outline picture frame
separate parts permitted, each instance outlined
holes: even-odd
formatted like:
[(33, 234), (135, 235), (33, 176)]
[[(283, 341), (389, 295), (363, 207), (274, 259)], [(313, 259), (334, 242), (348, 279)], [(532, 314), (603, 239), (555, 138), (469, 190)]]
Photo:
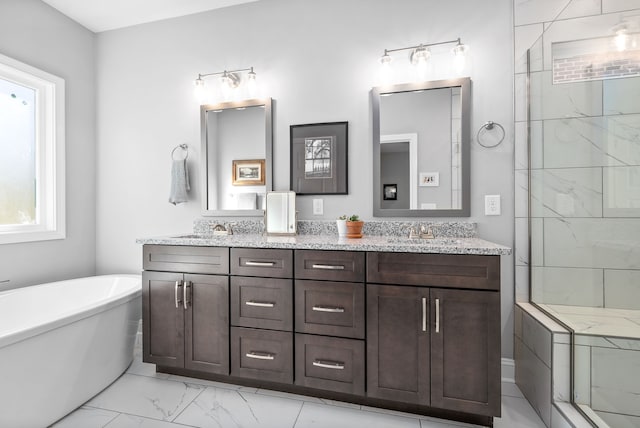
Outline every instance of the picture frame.
[(383, 184), (383, 200), (397, 200), (397, 184)]
[(419, 175), (419, 187), (439, 187), (439, 172), (420, 172)]
[(232, 160), (232, 186), (256, 186), (265, 185), (265, 159), (252, 159), (250, 160)]
[(298, 195), (341, 194), (348, 194), (348, 122), (341, 122), (319, 123), (296, 125), (290, 125), (290, 189)]

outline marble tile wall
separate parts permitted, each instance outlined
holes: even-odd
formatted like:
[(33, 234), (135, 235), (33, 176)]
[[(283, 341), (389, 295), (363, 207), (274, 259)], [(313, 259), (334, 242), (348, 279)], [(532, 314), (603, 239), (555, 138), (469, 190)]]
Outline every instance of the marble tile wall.
[[(612, 36), (612, 28), (622, 20), (640, 13), (640, 0), (514, 0), (514, 48), (516, 140), (514, 168), (516, 185), (515, 203), (516, 225), (516, 301), (527, 301), (530, 295), (537, 302), (619, 308), (637, 308), (640, 283), (630, 286), (626, 279), (635, 278), (640, 270), (640, 105), (640, 77), (559, 84), (552, 84), (552, 43)], [(531, 122), (527, 124), (527, 49), (530, 49)], [(528, 248), (529, 228), (527, 218), (530, 211), (532, 217), (531, 232), (531, 255)], [(524, 273), (530, 263), (533, 267), (530, 290), (529, 275)], [(527, 149), (527, 130), (531, 133), (530, 156)], [(530, 178), (528, 170), (529, 155), (532, 169)]]

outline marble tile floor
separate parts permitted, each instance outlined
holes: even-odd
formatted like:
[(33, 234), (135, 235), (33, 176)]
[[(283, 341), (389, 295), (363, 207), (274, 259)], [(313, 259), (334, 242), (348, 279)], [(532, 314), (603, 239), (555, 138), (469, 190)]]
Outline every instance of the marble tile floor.
[[(137, 351), (133, 362), (126, 372), (111, 385), (84, 405), (53, 425), (52, 428), (182, 428), (197, 427), (228, 428), (234, 427), (289, 428), (325, 427), (410, 428), (450, 428), (471, 427), (472, 425), (417, 415), (292, 394), (164, 374), (155, 373), (155, 365), (143, 363)], [(546, 428), (514, 383), (503, 383), (502, 417), (495, 419), (494, 426), (498, 428)]]
[(558, 305), (552, 304), (541, 304), (540, 306), (575, 330), (576, 334), (631, 338), (634, 339), (640, 339), (640, 310), (603, 308), (593, 307)]

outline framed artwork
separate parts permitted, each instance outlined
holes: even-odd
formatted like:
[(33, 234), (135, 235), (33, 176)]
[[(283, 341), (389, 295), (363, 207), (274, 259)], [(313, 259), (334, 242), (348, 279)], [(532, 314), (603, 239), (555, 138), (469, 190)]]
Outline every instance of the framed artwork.
[(397, 184), (384, 184), (383, 187), (383, 200), (397, 200)]
[(265, 159), (255, 159), (253, 160), (232, 160), (232, 185), (237, 186), (254, 186), (265, 185)]
[(419, 186), (424, 187), (439, 187), (439, 172), (420, 172), (419, 175)]
[(347, 157), (348, 139), (348, 122), (325, 123), (294, 125), (290, 125), (290, 152), (291, 156), (290, 189), (300, 195), (327, 194), (348, 194), (348, 161)]

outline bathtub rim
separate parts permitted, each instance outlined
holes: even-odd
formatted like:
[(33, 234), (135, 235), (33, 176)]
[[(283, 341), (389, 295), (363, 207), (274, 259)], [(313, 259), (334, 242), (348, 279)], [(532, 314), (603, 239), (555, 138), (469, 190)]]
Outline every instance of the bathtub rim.
[[(140, 274), (111, 274), (107, 275), (96, 275), (33, 285), (25, 288), (34, 287), (47, 286), (67, 282), (78, 282), (92, 278), (109, 278), (113, 277), (137, 279), (139, 286), (134, 289), (126, 291), (114, 296), (108, 300), (99, 300), (89, 306), (84, 306), (81, 310), (46, 323), (33, 326), (22, 330), (11, 332), (0, 337), (0, 349), (33, 337), (43, 334), (47, 332), (81, 320), (109, 310), (115, 307), (129, 302), (141, 296), (142, 292), (142, 278)], [(0, 296), (15, 293), (20, 293), (21, 288), (0, 292)]]

